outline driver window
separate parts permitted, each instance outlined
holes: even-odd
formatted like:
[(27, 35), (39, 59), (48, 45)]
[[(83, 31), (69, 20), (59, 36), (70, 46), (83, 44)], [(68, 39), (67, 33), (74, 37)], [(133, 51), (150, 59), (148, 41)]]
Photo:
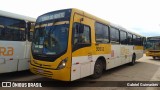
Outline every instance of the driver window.
[(74, 45), (79, 44), (90, 44), (91, 41), (90, 36), (90, 27), (88, 26), (77, 23), (74, 23), (73, 30), (73, 43)]

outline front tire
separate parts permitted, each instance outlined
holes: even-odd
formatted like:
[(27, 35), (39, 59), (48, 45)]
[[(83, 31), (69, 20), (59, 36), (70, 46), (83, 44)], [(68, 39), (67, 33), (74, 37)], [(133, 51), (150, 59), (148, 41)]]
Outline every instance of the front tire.
[(92, 76), (91, 77), (95, 79), (101, 77), (103, 72), (103, 65), (101, 61), (99, 60), (97, 60), (94, 67), (94, 72)]
[(156, 58), (154, 55), (153, 57), (154, 61)]

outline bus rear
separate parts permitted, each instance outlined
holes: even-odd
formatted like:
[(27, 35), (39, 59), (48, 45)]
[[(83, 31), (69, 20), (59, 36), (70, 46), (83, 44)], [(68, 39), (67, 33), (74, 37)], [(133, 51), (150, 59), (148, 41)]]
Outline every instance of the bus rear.
[(158, 37), (149, 37), (147, 38), (146, 49), (146, 56), (150, 56), (154, 58), (152, 59), (160, 58), (160, 37), (156, 36)]
[(30, 27), (33, 27), (33, 23), (35, 22), (33, 18), (29, 18), (24, 16), (11, 13), (3, 11), (0, 11), (0, 74), (3, 73), (18, 71), (26, 70), (29, 69), (30, 53), (31, 40), (32, 36), (33, 28)]

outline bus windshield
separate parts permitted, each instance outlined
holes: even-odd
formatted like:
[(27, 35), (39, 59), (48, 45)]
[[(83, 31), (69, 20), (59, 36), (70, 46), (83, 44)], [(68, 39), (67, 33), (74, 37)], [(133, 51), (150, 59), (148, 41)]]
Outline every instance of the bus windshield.
[(61, 25), (56, 25), (41, 27), (35, 29), (33, 40), (32, 47), (32, 51), (34, 54), (47, 55), (56, 55), (61, 53), (65, 51), (67, 47), (68, 37), (68, 30), (69, 24), (59, 24)]
[(149, 50), (160, 50), (160, 40), (151, 40), (147, 41), (146, 49), (147, 48)]

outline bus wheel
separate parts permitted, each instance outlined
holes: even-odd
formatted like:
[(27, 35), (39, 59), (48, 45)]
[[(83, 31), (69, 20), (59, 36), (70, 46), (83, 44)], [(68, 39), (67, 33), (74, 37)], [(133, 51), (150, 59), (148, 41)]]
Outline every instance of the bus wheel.
[(132, 57), (132, 63), (131, 61), (130, 65), (134, 65), (136, 60), (136, 55), (134, 53)]
[(99, 60), (97, 60), (94, 67), (94, 72), (92, 76), (91, 77), (96, 79), (97, 78), (101, 77), (101, 76), (103, 72), (103, 66), (101, 61)]
[(156, 58), (154, 55), (153, 57), (154, 61)]

